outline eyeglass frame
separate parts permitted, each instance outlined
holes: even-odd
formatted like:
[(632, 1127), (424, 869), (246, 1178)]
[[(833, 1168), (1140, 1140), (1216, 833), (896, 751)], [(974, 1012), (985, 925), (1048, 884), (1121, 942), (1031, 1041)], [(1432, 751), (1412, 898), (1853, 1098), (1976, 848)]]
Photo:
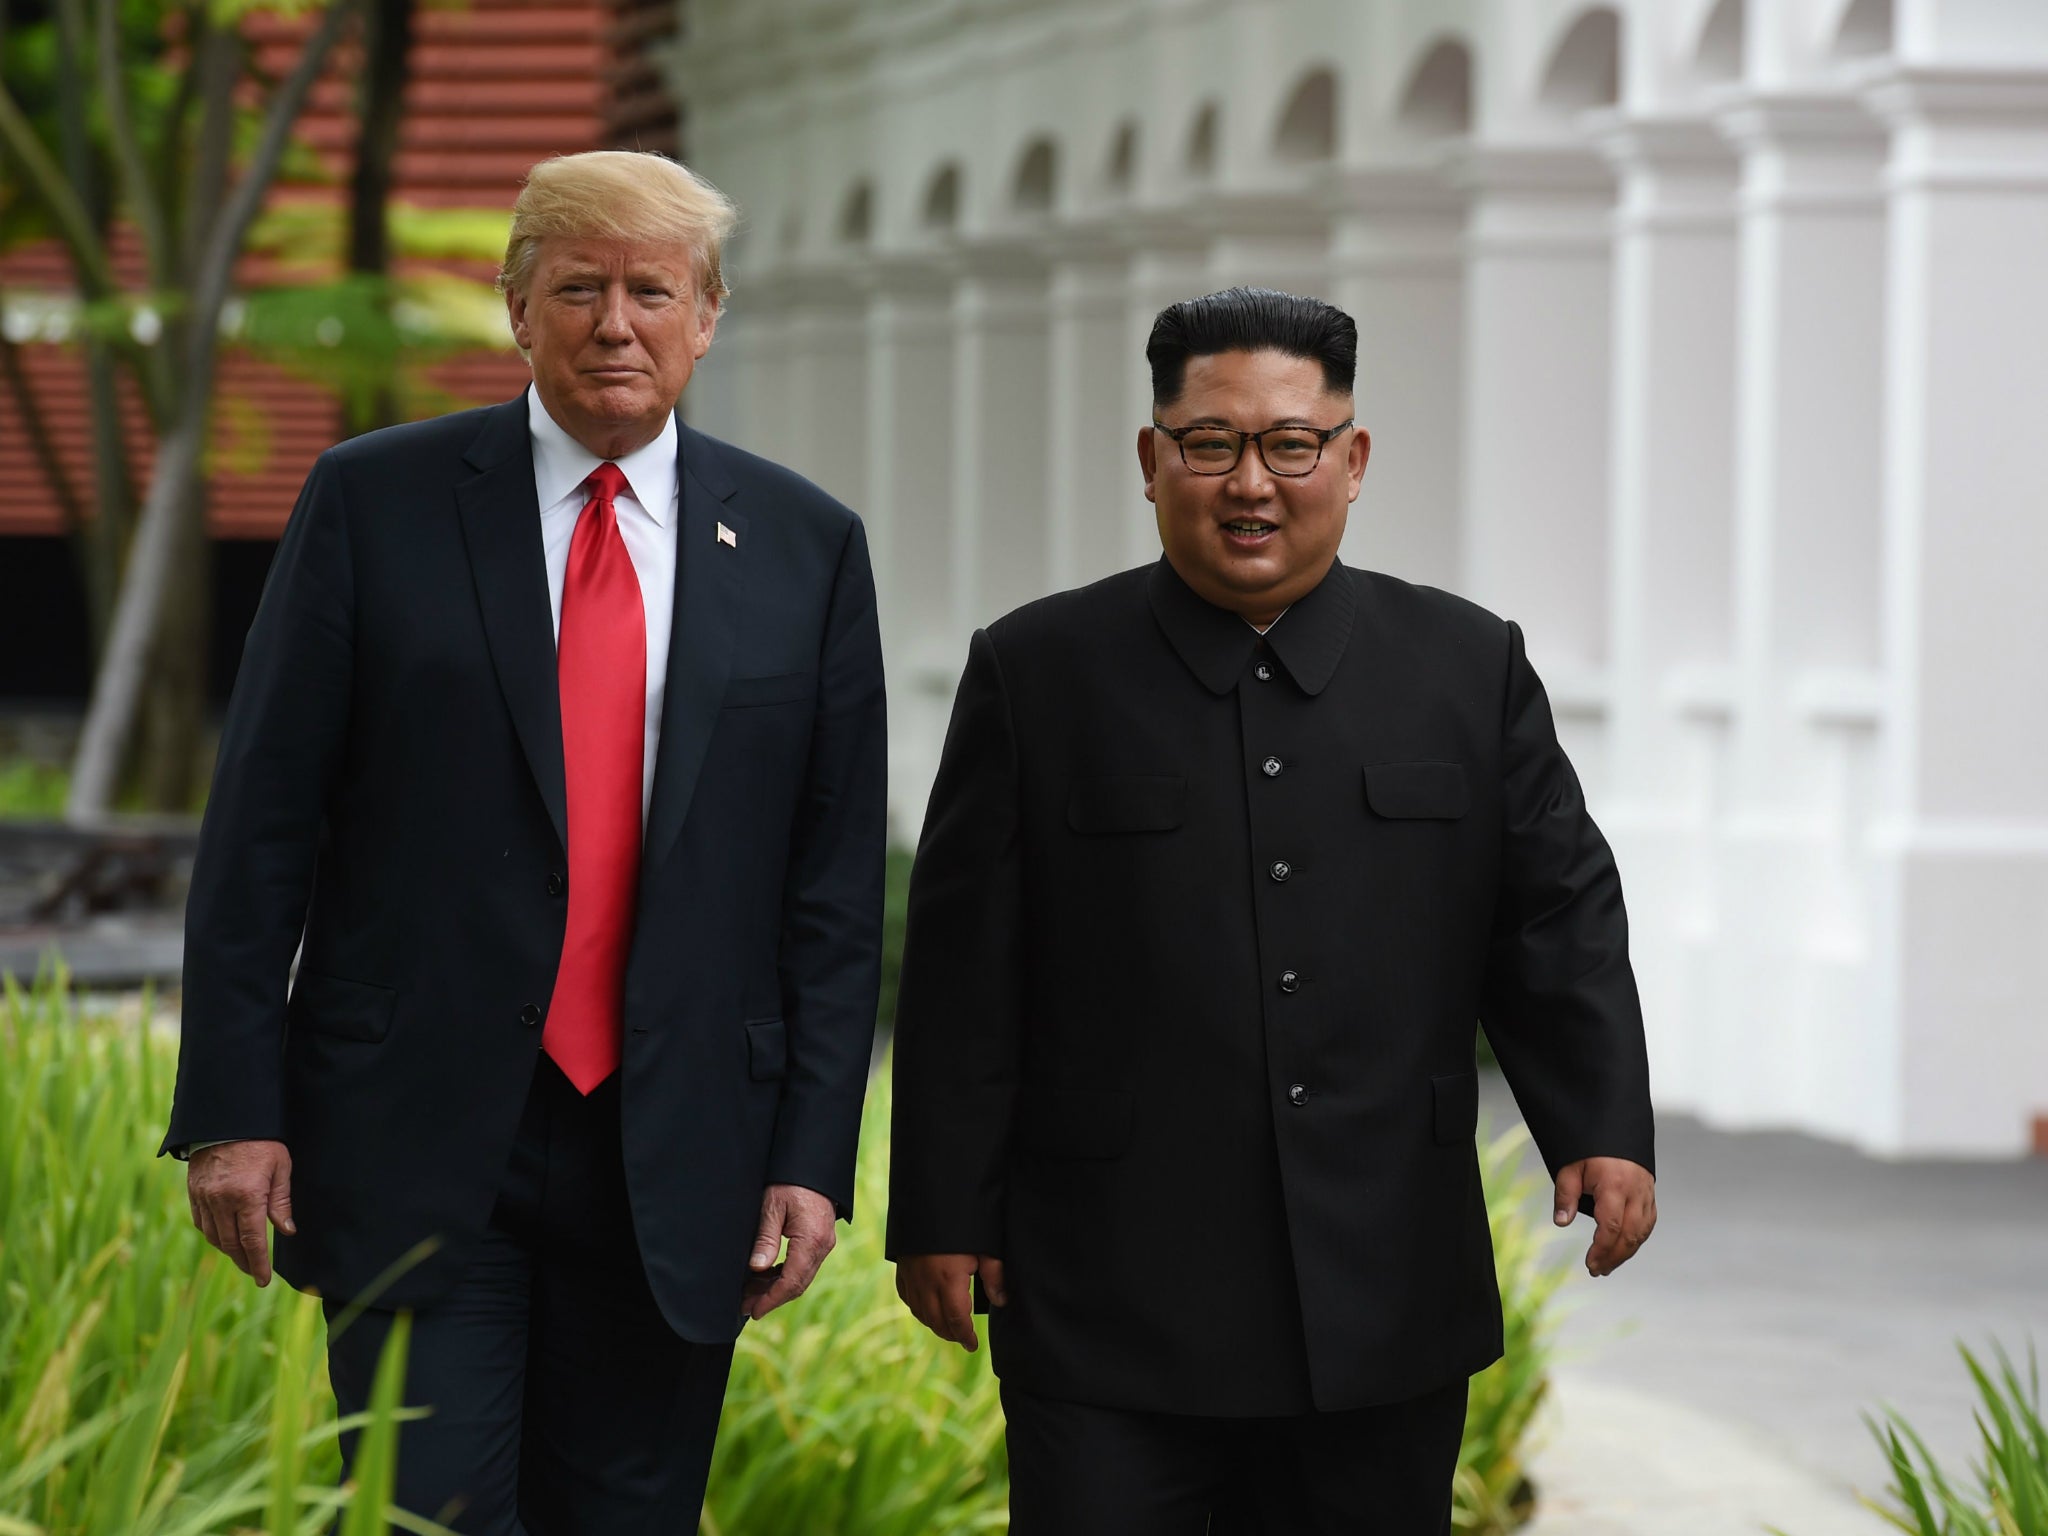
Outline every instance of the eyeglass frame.
[[(1256, 441), (1261, 462), (1267, 472), (1281, 478), (1305, 478), (1319, 469), (1323, 452), (1335, 437), (1357, 425), (1355, 417), (1329, 428), (1294, 425), (1275, 426), (1256, 432), (1200, 423), (1174, 428), (1152, 419), (1151, 426), (1175, 441), (1185, 468), (1192, 474), (1207, 478), (1220, 477), (1234, 472), (1241, 463), (1246, 441)], [(1315, 435), (1318, 440), (1317, 460), (1308, 469), (1291, 472), (1274, 469), (1267, 456), (1263, 439), (1267, 434), (1284, 431)], [(1185, 437), (1196, 431), (1209, 431), (1237, 438), (1237, 451), (1228, 467), (1215, 470), (1197, 470), (1186, 458)]]

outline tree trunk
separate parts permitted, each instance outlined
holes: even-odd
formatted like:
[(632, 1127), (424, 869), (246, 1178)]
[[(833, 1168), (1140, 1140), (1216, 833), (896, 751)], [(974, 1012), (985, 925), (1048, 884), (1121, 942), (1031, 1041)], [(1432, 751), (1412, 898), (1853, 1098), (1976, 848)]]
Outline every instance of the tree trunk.
[(198, 797), (212, 614), (211, 543), (206, 532), (204, 483), (196, 474), (185, 488), (185, 503), (175, 519), (179, 536), (150, 666), (133, 780), (144, 804), (154, 809), (181, 812), (192, 808)]
[(183, 385), (173, 421), (163, 436), (123, 577), (113, 619), (74, 761), (67, 815), (75, 822), (93, 822), (108, 811), (135, 727), (145, 683), (177, 573), (182, 542), (199, 514), (190, 487), (198, 484), (208, 428), (221, 316), (232, 287), (236, 260), (282, 160), (288, 138), (312, 84), (353, 7), (353, 0), (333, 0), (287, 79), (272, 94), (258, 142), (242, 178), (207, 229), (190, 294)]
[[(389, 281), (392, 254), (389, 230), (389, 206), (407, 82), (415, 0), (368, 0), (364, 28), (364, 66), (360, 102), (360, 130), (350, 196), (348, 244), (348, 270)], [(393, 369), (389, 366), (365, 399), (347, 401), (349, 435), (393, 424), (401, 417)]]

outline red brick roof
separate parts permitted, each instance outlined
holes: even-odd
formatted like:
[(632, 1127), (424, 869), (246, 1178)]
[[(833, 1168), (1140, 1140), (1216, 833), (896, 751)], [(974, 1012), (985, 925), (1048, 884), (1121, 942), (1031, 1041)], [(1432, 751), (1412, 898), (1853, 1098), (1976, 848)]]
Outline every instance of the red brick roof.
[[(623, 142), (673, 150), (675, 114), (638, 50), (673, 21), (672, 0), (549, 0), (467, 0), (459, 8), (420, 7), (395, 176), (395, 197), (419, 206), (508, 209), (526, 170), (540, 158)], [(276, 537), (312, 460), (341, 432), (339, 403), (324, 388), (232, 350), (222, 358), (209, 483), (208, 524), (216, 537)], [(276, 188), (271, 201), (344, 200), (355, 143), (353, 47), (342, 51), (316, 86), (297, 131), (332, 180)], [(72, 348), (38, 342), (20, 350), (73, 483), (90, 503), (90, 423), (80, 360)], [(25, 437), (17, 401), (0, 386), (0, 535), (61, 532), (54, 500)], [(511, 397), (528, 378), (522, 359), (509, 351), (465, 354), (431, 370), (435, 387), (465, 402)], [(0, 278), (11, 295), (70, 290), (71, 270), (61, 250), (48, 243), (0, 257)], [(245, 23), (261, 68), (275, 77), (289, 69), (312, 22), (265, 15)], [(130, 399), (126, 425), (141, 493), (150, 433), (138, 403)], [(116, 238), (116, 267), (138, 285), (141, 261), (133, 238)], [(241, 269), (242, 283), (257, 286), (275, 273), (254, 258)], [(488, 269), (472, 262), (456, 269), (487, 277)]]

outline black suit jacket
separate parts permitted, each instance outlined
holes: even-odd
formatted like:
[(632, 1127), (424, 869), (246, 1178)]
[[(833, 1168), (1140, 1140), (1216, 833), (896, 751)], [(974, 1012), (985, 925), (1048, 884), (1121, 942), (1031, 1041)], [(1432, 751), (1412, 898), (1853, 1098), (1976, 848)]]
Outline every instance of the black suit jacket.
[[(273, 563), (225, 723), (188, 904), (180, 1065), (167, 1149), (216, 1138), (279, 1138), (290, 1146), (297, 1236), (277, 1238), (277, 1268), (296, 1285), (351, 1298), (422, 1238), (442, 1246), (385, 1293), (387, 1303), (427, 1306), (449, 1286), (490, 1214), (534, 1067), (564, 932), (567, 827), (558, 685), (525, 397), (367, 436), (323, 453), (307, 482)], [(885, 779), (884, 692), (869, 557), (858, 518), (797, 475), (683, 427), (674, 623), (625, 1000), (621, 1111), (633, 1217), (655, 1296), (677, 1332), (699, 1342), (731, 1339), (764, 1183), (804, 1184), (851, 1212), (856, 1140), (878, 985)]]
[(1585, 807), (1515, 626), (1448, 594), (1338, 565), (1261, 640), (1241, 619), (1201, 601), (1164, 562), (1021, 608), (973, 638), (914, 870), (897, 1032), (890, 1254), (981, 1252), (1004, 1258), (1010, 1300), (989, 1322), (997, 1369), (1025, 1391), (1116, 1407), (1207, 1414), (1280, 1414), (1402, 1400), (1484, 1367), (1501, 1351), (1501, 1319), (1475, 1147), (1474, 1019), (1482, 1021), (1551, 1168), (1597, 1153), (1653, 1162), (1644, 1045), (1617, 870)]

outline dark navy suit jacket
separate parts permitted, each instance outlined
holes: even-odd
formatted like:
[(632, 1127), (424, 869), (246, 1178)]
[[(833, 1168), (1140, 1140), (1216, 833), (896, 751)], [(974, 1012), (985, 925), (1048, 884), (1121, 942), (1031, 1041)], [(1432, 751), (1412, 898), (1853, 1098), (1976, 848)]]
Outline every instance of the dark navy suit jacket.
[[(567, 830), (559, 694), (525, 397), (361, 437), (323, 453), (306, 483), (273, 564), (228, 712), (188, 903), (181, 1059), (166, 1149), (227, 1137), (282, 1139), (292, 1152), (296, 1237), (278, 1236), (277, 1268), (295, 1285), (352, 1298), (422, 1239), (439, 1246), (384, 1293), (384, 1304), (428, 1306), (449, 1287), (490, 1214), (530, 1081), (564, 934)], [(636, 1230), (655, 1295), (677, 1333), (703, 1343), (732, 1338), (763, 1185), (783, 1181), (819, 1190), (851, 1214), (856, 1141), (878, 989), (886, 763), (883, 678), (869, 556), (858, 517), (797, 475), (684, 427), (680, 432), (678, 554), (672, 643), (626, 989), (622, 1095), (625, 1161)]]

